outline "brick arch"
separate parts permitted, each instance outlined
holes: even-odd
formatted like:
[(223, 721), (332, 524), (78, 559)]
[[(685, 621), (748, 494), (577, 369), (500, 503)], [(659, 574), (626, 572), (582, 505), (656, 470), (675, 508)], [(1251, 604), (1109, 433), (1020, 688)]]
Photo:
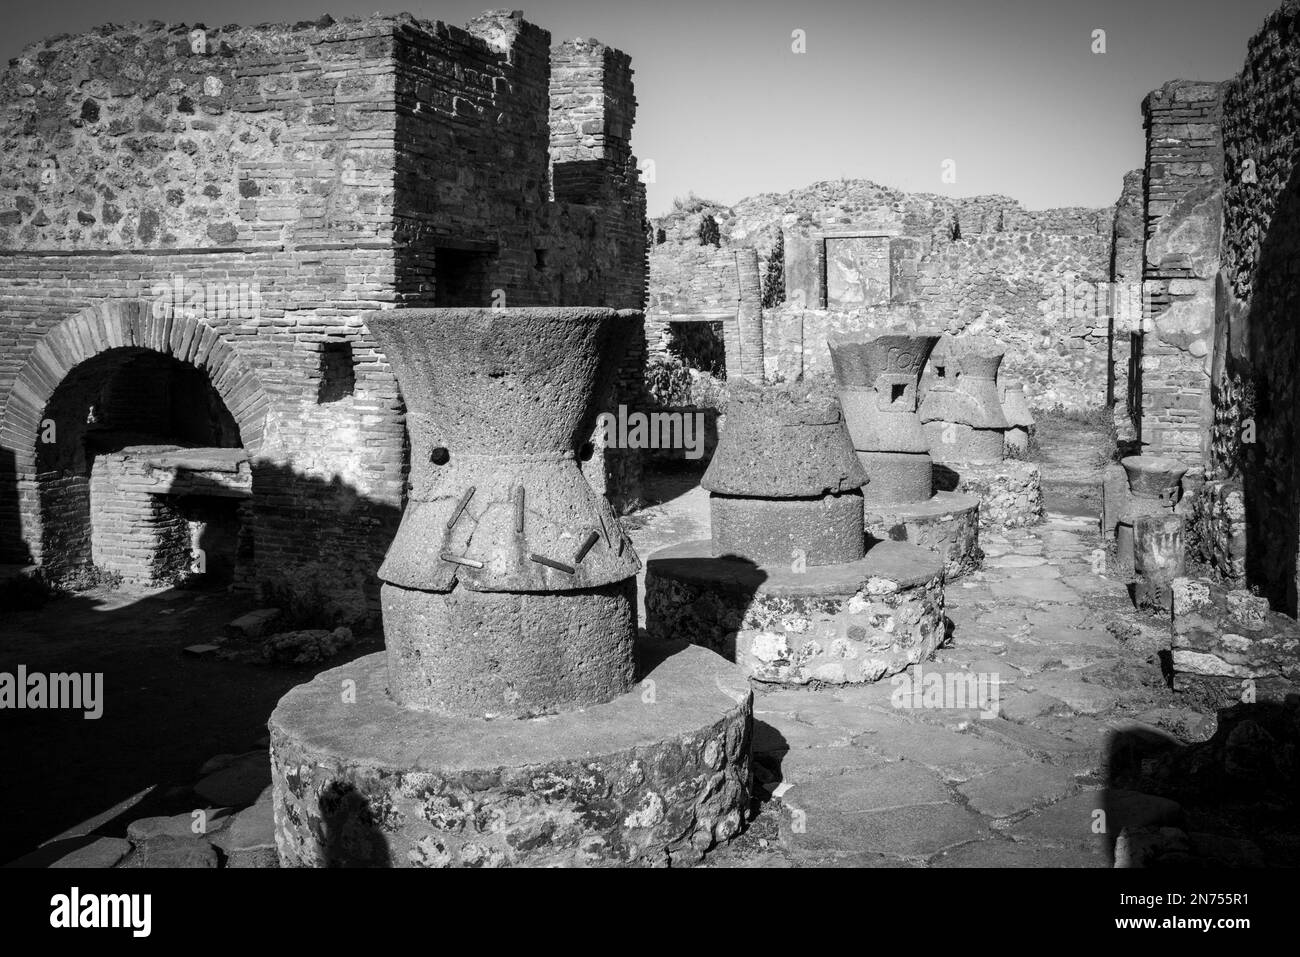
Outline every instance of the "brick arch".
[(242, 445), (250, 454), (260, 450), (269, 401), (256, 373), (241, 360), (235, 350), (213, 328), (201, 320), (177, 315), (163, 319), (154, 316), (151, 303), (133, 300), (115, 300), (89, 307), (53, 327), (39, 340), (15, 380), (0, 420), (0, 434), (14, 454), (17, 473), (33, 473), (36, 461), (36, 446), (42, 414), (56, 389), (72, 369), (99, 354), (118, 348), (145, 348), (206, 370), (211, 382), (239, 427)]

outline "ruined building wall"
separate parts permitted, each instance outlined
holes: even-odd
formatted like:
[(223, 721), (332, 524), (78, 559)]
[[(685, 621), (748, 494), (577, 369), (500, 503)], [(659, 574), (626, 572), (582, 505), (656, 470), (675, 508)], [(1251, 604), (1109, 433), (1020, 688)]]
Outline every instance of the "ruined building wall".
[[(1072, 209), (1028, 211), (1004, 196), (956, 200), (925, 194), (908, 194), (862, 181), (822, 183), (784, 195), (765, 194), (742, 201), (733, 209), (707, 205), (658, 220), (666, 242), (652, 246), (647, 333), (652, 351), (664, 349), (671, 321), (734, 316), (739, 292), (734, 262), (736, 249), (752, 246), (766, 259), (779, 232), (784, 241), (786, 305), (762, 311), (766, 374), (787, 379), (830, 372), (825, 340), (832, 331), (862, 331), (884, 324), (930, 325), (954, 333), (965, 331), (995, 335), (1008, 344), (1006, 374), (1023, 382), (1035, 403), (1079, 408), (1104, 403), (1109, 342), (1106, 299), (1111, 272), (1113, 210)], [(705, 212), (716, 216), (724, 239), (721, 249), (698, 245), (698, 220)], [(837, 302), (839, 292), (856, 297), (856, 302)]]
[(1204, 423), (1210, 417), (1209, 356), (1213, 342), (1214, 284), (1218, 269), (1222, 214), (1223, 149), (1221, 123), (1223, 84), (1178, 80), (1150, 93), (1142, 104), (1147, 140), (1145, 195), (1145, 257), (1143, 276), (1146, 310), (1140, 341), (1140, 378), (1133, 386), (1141, 392), (1138, 433), (1147, 453), (1171, 456), (1198, 468), (1204, 460)]
[[(0, 79), (4, 124), (0, 152), (0, 545), (5, 561), (78, 562), (86, 553), (89, 464), (43, 469), (39, 440), (51, 403), (81, 417), (112, 377), (107, 365), (75, 397), (59, 391), (75, 369), (128, 348), (153, 350), (204, 370), (239, 427), (238, 442), (253, 455), (254, 583), (271, 595), (319, 596), (343, 617), (364, 617), (373, 607), (376, 568), (395, 528), (404, 493), (407, 455), (403, 404), (388, 366), (359, 317), (365, 310), (403, 304), (471, 304), (588, 303), (640, 309), (644, 290), (643, 192), (629, 151), (621, 164), (599, 157), (608, 179), (582, 203), (550, 201), (552, 129), (572, 111), (599, 118), (610, 96), (582, 97), (582, 108), (554, 97), (547, 32), (506, 14), (479, 17), (463, 29), (402, 16), (204, 31), (197, 49), (185, 25), (116, 26), (34, 45)], [(617, 121), (625, 142), (633, 118), (629, 67), (593, 71), (598, 83), (622, 90)], [(631, 316), (623, 380), (636, 390), (643, 334)], [(75, 423), (63, 421), (55, 443), (80, 441)]]
[[(1210, 451), (1211, 476), (1241, 490), (1244, 504), (1247, 579), (1265, 593), (1275, 606), (1295, 616), (1300, 543), (1300, 418), (1297, 414), (1300, 349), (1296, 318), (1300, 315), (1300, 55), (1300, 4), (1290, 0), (1273, 13), (1249, 44), (1244, 68), (1227, 89), (1223, 107), (1223, 131), (1226, 162), (1222, 262), (1215, 307), (1215, 337), (1213, 435)], [(1218, 526), (1223, 537), (1233, 516), (1224, 508)]]

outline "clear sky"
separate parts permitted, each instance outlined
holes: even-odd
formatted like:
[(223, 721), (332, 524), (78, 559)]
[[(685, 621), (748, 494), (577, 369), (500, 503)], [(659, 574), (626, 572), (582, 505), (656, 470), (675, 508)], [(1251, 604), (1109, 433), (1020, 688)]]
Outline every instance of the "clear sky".
[[(553, 39), (592, 36), (632, 54), (639, 105), (633, 144), (638, 157), (654, 161), (655, 182), (649, 185), (649, 211), (657, 216), (688, 191), (727, 203), (757, 192), (783, 191), (824, 179), (862, 177), (902, 189), (956, 195), (1006, 193), (1030, 208), (1108, 205), (1117, 198), (1123, 173), (1142, 164), (1141, 97), (1170, 78), (1224, 80), (1241, 68), (1247, 42), (1277, 0), (751, 0), (533, 0), (523, 8), (527, 19), (551, 31)], [(462, 24), (492, 1), (382, 4), (352, 0), (157, 0), (14, 0), (6, 5), (0, 52), (7, 61), (29, 42), (51, 34), (83, 31), (101, 23), (156, 19), (217, 25), (310, 19), (325, 11), (336, 15), (407, 11), (417, 16)], [(1094, 30), (1105, 30), (1106, 53), (1092, 53)], [(942, 163), (955, 162), (956, 183), (941, 182)], [(792, 52), (794, 30), (804, 30), (806, 53)]]

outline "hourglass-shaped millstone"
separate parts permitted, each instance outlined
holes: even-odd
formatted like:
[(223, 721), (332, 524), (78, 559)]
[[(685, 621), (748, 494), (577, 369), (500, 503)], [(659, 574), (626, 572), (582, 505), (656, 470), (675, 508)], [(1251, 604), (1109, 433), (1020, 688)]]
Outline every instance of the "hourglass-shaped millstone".
[(633, 679), (633, 642), (636, 631), (634, 578), (641, 565), (608, 504), (584, 479), (574, 453), (594, 426), (594, 399), (613, 371), (616, 354), (611, 338), (614, 310), (586, 308), (408, 309), (367, 313), (366, 323), (392, 366), (407, 407), (412, 466), (410, 497), (397, 534), (379, 572), (391, 694), (403, 706), (452, 714), (533, 714), (604, 702), (627, 690)]
[(1002, 386), (1001, 395), (1002, 410), (1009, 426), (1005, 436), (1005, 445), (1008, 457), (1023, 458), (1028, 450), (1030, 434), (1035, 422), (1025, 396), (1023, 385), (1007, 383)]
[(1119, 462), (1125, 471), (1128, 484), (1128, 493), (1120, 511), (1116, 528), (1117, 560), (1126, 572), (1134, 564), (1134, 527), (1136, 519), (1142, 516), (1164, 516), (1172, 513), (1178, 501), (1182, 478), (1189, 468), (1176, 460), (1157, 456), (1138, 455), (1124, 458)]
[(732, 555), (759, 563), (804, 560), (809, 566), (855, 561), (864, 555), (863, 499), (859, 490), (868, 480), (852, 448), (837, 399), (798, 388), (761, 387), (738, 381), (730, 386), (725, 424), (718, 447), (700, 484), (709, 491), (713, 547), (715, 555)]
[(932, 497), (932, 463), (928, 439), (917, 411), (918, 377), (940, 334), (899, 332), (864, 339), (835, 333), (827, 340), (839, 388), (839, 399), (852, 443), (870, 481), (862, 490), (867, 504), (919, 502)]
[(1003, 347), (983, 337), (949, 339), (935, 348), (943, 350), (940, 362), (946, 373), (933, 381), (921, 404), (919, 414), (929, 439), (931, 455), (941, 462), (960, 462), (983, 463), (1002, 461), (1004, 455), (1004, 433), (1010, 427), (1003, 413), (996, 383), (997, 374), (1004, 355)]

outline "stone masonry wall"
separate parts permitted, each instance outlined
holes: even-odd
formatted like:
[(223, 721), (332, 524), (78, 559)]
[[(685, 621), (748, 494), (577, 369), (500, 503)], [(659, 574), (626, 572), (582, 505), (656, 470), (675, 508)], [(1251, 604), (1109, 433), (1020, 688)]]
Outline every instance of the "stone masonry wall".
[(1300, 85), (1300, 4), (1289, 0), (1270, 16), (1249, 44), (1243, 69), (1228, 87), (1223, 102), (1224, 178), (1224, 217), (1222, 259), (1215, 306), (1214, 431), (1209, 467), (1215, 478), (1240, 480), (1245, 513), (1247, 581), (1261, 589), (1275, 608), (1295, 616), (1300, 545), (1300, 422), (1297, 387), (1300, 352), (1297, 318), (1300, 314)]
[[(89, 485), (92, 463), (77, 455), (38, 453), (51, 407), (58, 415), (55, 444), (74, 442), (94, 396), (126, 354), (148, 349), (205, 372), (254, 460), (250, 584), (271, 598), (316, 602), (348, 621), (375, 611), (377, 568), (401, 514), (408, 455), (403, 404), (390, 370), (359, 317), (368, 309), (435, 304), (593, 304), (640, 310), (645, 290), (644, 192), (629, 141), (635, 103), (627, 57), (594, 41), (570, 41), (549, 52), (549, 34), (514, 15), (492, 12), (461, 29), (404, 15), (213, 30), (161, 22), (112, 27), (32, 45), (0, 78), (0, 546), (3, 560), (74, 566), (90, 559)], [(618, 389), (639, 395), (644, 341), (639, 317), (628, 317)], [(610, 496), (620, 497), (639, 477), (634, 458), (606, 468)], [(552, 170), (562, 164), (582, 173), (583, 189), (552, 192)], [(82, 391), (60, 388), (76, 372), (98, 378)], [(231, 308), (224, 291), (238, 292), (251, 309)]]
[(1221, 122), (1223, 84), (1175, 80), (1152, 92), (1142, 103), (1147, 136), (1146, 197), (1146, 245), (1143, 278), (1147, 314), (1142, 323), (1139, 434), (1145, 452), (1171, 456), (1195, 466), (1202, 465), (1205, 429), (1210, 413), (1209, 373), (1214, 321), (1215, 279), (1218, 269), (1222, 211), (1223, 156)]
[[(724, 339), (739, 299), (734, 250), (752, 245), (765, 260), (781, 232), (785, 251), (785, 305), (763, 310), (763, 350), (767, 376), (788, 379), (830, 371), (824, 339), (832, 331), (864, 331), (885, 324), (930, 325), (952, 332), (987, 333), (1008, 343), (1007, 373), (1023, 382), (1035, 404), (1081, 407), (1103, 404), (1109, 355), (1107, 308), (1112, 252), (1113, 210), (1024, 210), (1005, 196), (955, 200), (927, 194), (908, 194), (863, 181), (822, 183), (784, 195), (766, 194), (741, 201), (734, 209), (699, 201), (655, 222), (666, 240), (651, 247), (647, 331), (651, 352), (664, 349), (669, 321), (696, 316), (724, 320)], [(827, 308), (827, 242), (856, 235), (877, 236), (888, 249), (889, 302)], [(720, 249), (699, 245), (696, 235), (700, 217), (707, 213), (717, 218), (724, 241)]]

